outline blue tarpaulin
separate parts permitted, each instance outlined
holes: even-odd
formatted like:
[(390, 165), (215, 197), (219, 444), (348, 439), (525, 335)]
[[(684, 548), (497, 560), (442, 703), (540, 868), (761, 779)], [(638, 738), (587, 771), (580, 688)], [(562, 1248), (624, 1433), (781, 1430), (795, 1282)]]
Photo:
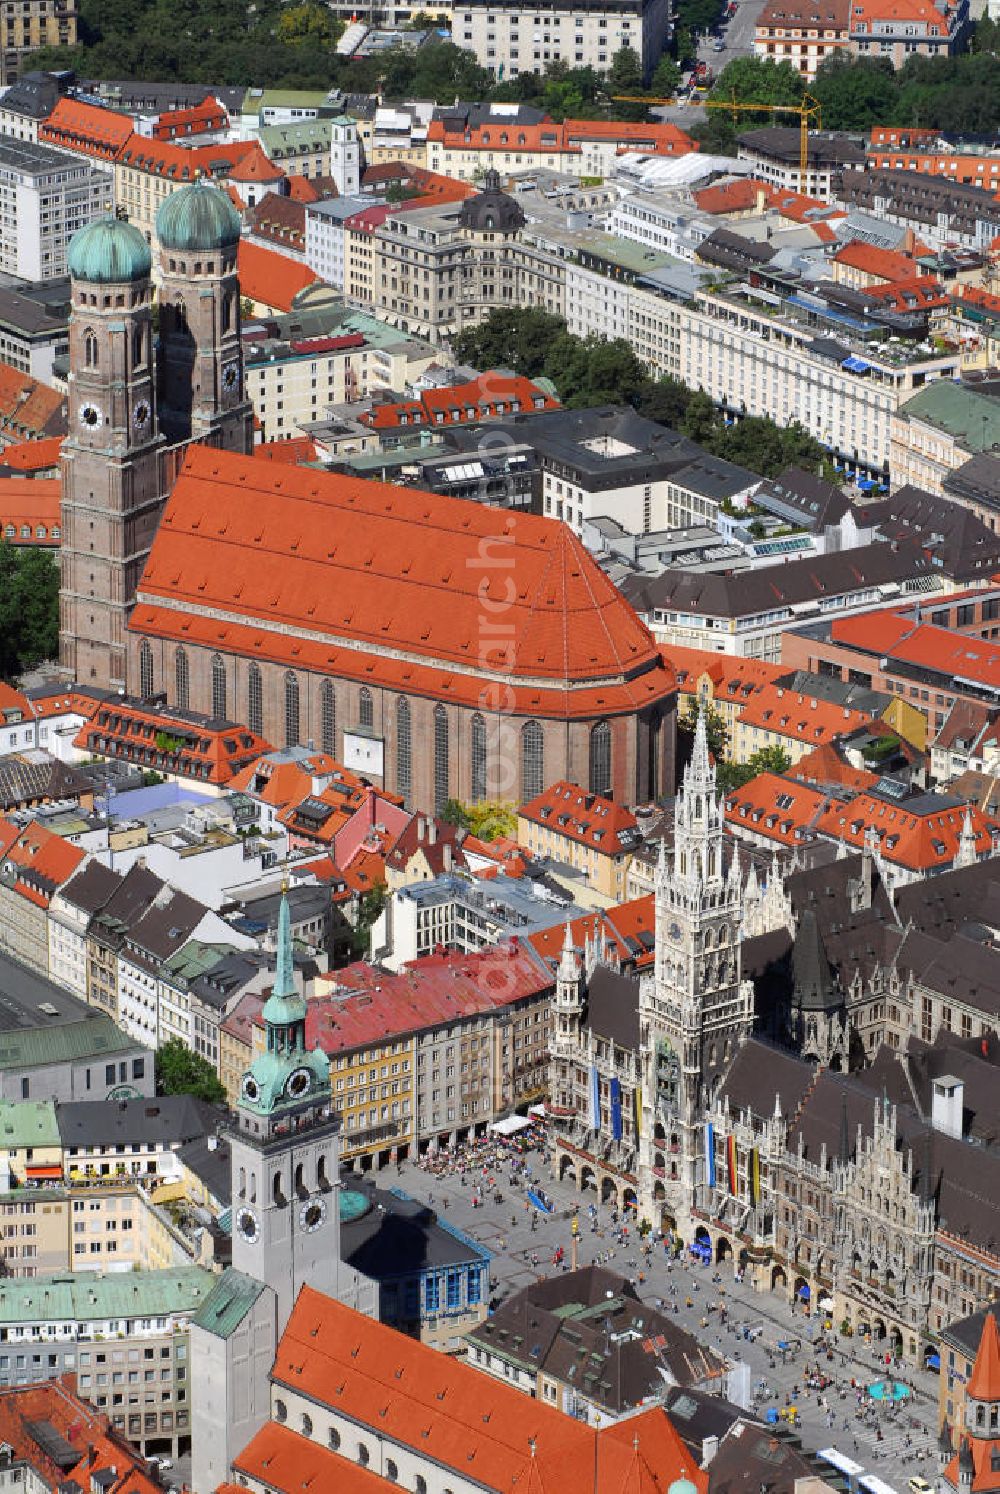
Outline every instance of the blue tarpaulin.
[(870, 367), (866, 362), (852, 355), (842, 361), (841, 367), (848, 371), (859, 373), (868, 371)]

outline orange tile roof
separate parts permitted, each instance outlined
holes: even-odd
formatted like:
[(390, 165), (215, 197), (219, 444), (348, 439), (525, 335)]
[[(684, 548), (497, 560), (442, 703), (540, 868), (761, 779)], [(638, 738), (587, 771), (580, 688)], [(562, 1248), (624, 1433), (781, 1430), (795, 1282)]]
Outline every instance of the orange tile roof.
[[(625, 713), (669, 697), (675, 685), (646, 628), (566, 525), (556, 520), (469, 504), (463, 500), (191, 446), (166, 506), (140, 586), (131, 630), (211, 647), (436, 698), (483, 703), (491, 688), (504, 691), (505, 709), (562, 719)], [(503, 599), (504, 646), (483, 648), (483, 610)], [(498, 555), (503, 564), (483, 564)]]
[(897, 251), (885, 249), (859, 240), (853, 240), (842, 247), (833, 257), (833, 261), (885, 281), (909, 281), (921, 272), (913, 259)]
[(314, 439), (304, 436), (261, 443), (253, 449), (256, 457), (290, 465), (298, 465), (312, 463), (318, 461), (318, 452)]
[(61, 526), (61, 484), (58, 478), (0, 478), (0, 537), (15, 545), (30, 544), (57, 546), (60, 540)]
[(1000, 1329), (994, 1312), (987, 1311), (979, 1347), (971, 1376), (966, 1387), (966, 1396), (977, 1400), (1000, 1402)]
[(116, 160), (134, 133), (133, 121), (128, 116), (88, 103), (61, 97), (48, 117), (39, 127), (39, 141), (84, 154), (108, 160)]
[[(336, 1494), (385, 1494), (387, 1486), (381, 1474), (363, 1467), (348, 1457), (334, 1452), (317, 1442), (274, 1422), (267, 1422), (234, 1460), (234, 1470), (280, 1494), (302, 1494), (303, 1490), (315, 1488), (319, 1491), (336, 1490)], [(247, 1494), (245, 1485), (223, 1486), (214, 1493), (222, 1494), (230, 1486), (239, 1494)]]
[[(10, 444), (20, 444), (26, 439), (64, 433), (66, 426), (66, 399), (54, 389), (5, 363), (0, 363), (0, 436), (9, 435)], [(4, 458), (0, 449), (0, 464)]]
[(580, 786), (564, 781), (556, 781), (535, 798), (518, 809), (518, 816), (550, 832), (601, 854), (616, 856), (637, 846), (639, 838), (636, 818), (629, 810), (611, 800), (584, 790)]
[(878, 775), (867, 770), (855, 768), (841, 756), (832, 741), (804, 755), (789, 771), (789, 775), (804, 782), (826, 787), (835, 785), (856, 790), (872, 788), (880, 781)]
[(693, 193), (694, 202), (700, 211), (715, 215), (723, 215), (735, 212), (747, 212), (757, 207), (759, 203), (766, 202), (768, 191), (766, 184), (751, 178), (740, 178), (733, 181), (713, 185)]
[(57, 435), (14, 443), (4, 448), (0, 454), (0, 465), (9, 467), (14, 471), (30, 474), (51, 469), (58, 470), (59, 465), (62, 437)]
[(913, 809), (911, 800), (889, 801), (864, 791), (849, 803), (831, 803), (817, 820), (817, 829), (830, 838), (860, 849), (864, 845), (867, 831), (872, 827), (878, 837), (881, 853), (887, 861), (913, 871), (924, 872), (945, 869), (952, 863), (957, 852), (966, 812), (970, 815), (978, 855), (988, 854), (992, 847), (993, 823), (975, 806), (966, 806), (927, 795)]
[[(618, 905), (602, 912), (586, 914), (570, 922), (571, 938), (575, 948), (583, 948), (587, 938), (594, 941), (602, 937), (610, 960), (623, 968), (645, 969), (654, 963), (655, 908), (653, 893)], [(565, 934), (565, 923), (560, 921), (527, 937), (526, 941), (553, 970), (558, 965)]]
[(230, 787), (232, 792), (245, 793), (272, 807), (286, 810), (331, 783), (341, 785), (348, 794), (361, 794), (364, 786), (361, 779), (326, 753), (316, 752), (305, 758), (286, 760), (283, 751), (267, 751), (256, 761), (247, 765), (234, 775)]
[(415, 399), (393, 403), (378, 403), (360, 417), (363, 423), (378, 430), (408, 427), (453, 425), (512, 414), (521, 411), (548, 411), (560, 408), (559, 401), (526, 377), (507, 374), (493, 370), (482, 373), (466, 383), (423, 391)]
[(4, 681), (0, 681), (0, 724), (10, 725), (20, 721), (27, 721), (33, 719), (35, 714), (28, 697)]
[(764, 731), (784, 737), (794, 742), (821, 745), (869, 724), (873, 717), (868, 713), (769, 684), (762, 687), (743, 706), (739, 718), (741, 726)]
[(153, 137), (159, 140), (172, 140), (179, 137), (184, 138), (226, 128), (228, 124), (228, 115), (223, 105), (211, 95), (193, 107), (165, 111), (160, 114), (153, 127)]
[(584, 142), (616, 142), (623, 150), (662, 155), (680, 155), (697, 149), (695, 142), (675, 125), (612, 121), (566, 120), (559, 124), (547, 118), (536, 124), (524, 125), (498, 119), (469, 128), (448, 129), (449, 120), (431, 120), (427, 133), (428, 143), (439, 143), (456, 150), (503, 150), (543, 153), (582, 153)]
[(307, 1009), (306, 1041), (331, 1055), (370, 1046), (373, 1041), (409, 1034), (503, 1008), (534, 997), (541, 997), (552, 991), (554, 976), (528, 946), (511, 941), (466, 954), (452, 950), (429, 954), (408, 963), (397, 973), (390, 973), (361, 961), (318, 977)]
[(286, 174), (283, 168), (272, 162), (258, 142), (252, 142), (252, 146), (232, 168), (229, 174), (231, 180), (236, 183), (272, 183), (282, 180)]
[[(0, 1389), (0, 1441), (12, 1450), (15, 1461), (25, 1460), (51, 1494), (71, 1483), (80, 1489), (113, 1487), (115, 1494), (161, 1494), (161, 1486), (146, 1470), (145, 1460), (124, 1438), (112, 1429), (106, 1416), (75, 1395), (74, 1376), (68, 1375), (34, 1385)], [(68, 1465), (51, 1457), (51, 1443), (41, 1440), (41, 1429), (49, 1427), (77, 1454), (77, 1461)]]
[(924, 36), (946, 36), (949, 30), (947, 16), (955, 9), (944, 0), (940, 0), (938, 5), (932, 0), (851, 0), (850, 22), (852, 33), (873, 30), (875, 23), (887, 21), (896, 22), (902, 21), (917, 22), (924, 26)]
[[(13, 890), (46, 908), (51, 896), (72, 874), (86, 857), (84, 851), (32, 821), (22, 830), (2, 820), (3, 858), (16, 868)], [(11, 840), (8, 834), (11, 827), (19, 832)]]
[[(967, 1439), (973, 1462), (972, 1494), (996, 1494), (1000, 1481), (996, 1470), (1000, 1460), (1000, 1439), (985, 1439), (973, 1437)], [(962, 1488), (959, 1467), (959, 1456), (956, 1452), (944, 1472), (944, 1479), (954, 1489)]]
[(937, 280), (930, 276), (915, 276), (908, 280), (869, 286), (865, 292), (866, 298), (901, 311), (912, 310), (928, 311), (948, 308), (950, 304), (949, 294)]
[(308, 204), (318, 201), (320, 197), (320, 193), (309, 178), (295, 174), (288, 176), (289, 197), (291, 201)]
[(902, 663), (919, 666), (951, 678), (962, 689), (970, 684), (985, 685), (993, 689), (1000, 687), (1000, 646), (934, 624), (914, 623), (913, 618), (891, 613), (876, 612), (837, 620), (831, 627), (831, 642), (859, 648), (868, 653), (886, 657), (889, 664)]
[(96, 757), (135, 763), (141, 767), (217, 785), (230, 785), (239, 773), (271, 749), (269, 742), (238, 723), (214, 721), (189, 712), (175, 713), (165, 706), (152, 706), (137, 700), (121, 698), (102, 703), (73, 740), (74, 747)]
[(252, 301), (279, 311), (290, 311), (298, 293), (318, 280), (318, 275), (303, 263), (280, 253), (252, 243), (243, 238), (238, 245), (238, 271), (241, 293)]
[(787, 667), (760, 660), (674, 645), (663, 645), (660, 653), (675, 671), (680, 692), (689, 696), (697, 693), (699, 681), (706, 675), (712, 680), (714, 699), (741, 706), (756, 692), (788, 673)]
[(752, 835), (761, 836), (787, 846), (794, 846), (809, 838), (828, 801), (826, 794), (802, 783), (773, 773), (762, 773), (725, 797), (725, 816), (734, 832), (739, 833), (741, 829)]
[(566, 1489), (588, 1488), (599, 1494), (663, 1494), (682, 1473), (700, 1494), (706, 1494), (709, 1476), (698, 1468), (664, 1411), (659, 1406), (601, 1431), (468, 1366), (306, 1287), (299, 1296), (277, 1350), (271, 1379), (372, 1430), (384, 1441), (412, 1449), (418, 1456), (500, 1494), (562, 1494)]

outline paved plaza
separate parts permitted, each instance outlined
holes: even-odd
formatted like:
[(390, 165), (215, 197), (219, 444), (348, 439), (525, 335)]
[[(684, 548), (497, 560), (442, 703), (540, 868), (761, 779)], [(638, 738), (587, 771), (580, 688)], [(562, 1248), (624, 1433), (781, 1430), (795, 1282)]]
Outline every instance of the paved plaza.
[[(917, 1474), (937, 1485), (937, 1373), (905, 1367), (899, 1376), (914, 1388), (905, 1412), (882, 1412), (870, 1427), (861, 1420), (851, 1380), (864, 1387), (883, 1376), (886, 1366), (871, 1346), (837, 1336), (833, 1360), (811, 1348), (816, 1330), (809, 1317), (776, 1293), (755, 1291), (749, 1281), (739, 1285), (728, 1260), (721, 1268), (668, 1259), (662, 1243), (644, 1260), (634, 1231), (624, 1244), (616, 1242), (610, 1207), (597, 1207), (595, 1193), (578, 1194), (571, 1184), (553, 1181), (539, 1153), (531, 1152), (523, 1159), (554, 1205), (554, 1213), (546, 1216), (526, 1200), (525, 1178), (519, 1177), (511, 1187), (509, 1165), (483, 1168), (470, 1163), (463, 1184), (456, 1164), (436, 1175), (420, 1163), (403, 1162), (395, 1185), (434, 1207), (443, 1219), (492, 1251), (493, 1295), (508, 1294), (560, 1269), (552, 1260), (560, 1246), (568, 1266), (573, 1252), (572, 1215), (578, 1209), (577, 1261), (580, 1266), (600, 1262), (634, 1281), (642, 1298), (675, 1313), (676, 1321), (733, 1363), (747, 1363), (752, 1387), (765, 1380), (775, 1396), (761, 1403), (760, 1412), (792, 1402), (800, 1409), (802, 1446), (809, 1451), (834, 1446), (903, 1494), (909, 1477)], [(805, 1368), (813, 1365), (836, 1382), (822, 1395), (802, 1390)], [(762, 1329), (754, 1341), (745, 1339), (743, 1328)], [(776, 1345), (795, 1341), (800, 1347), (782, 1353)], [(587, 1210), (596, 1205), (596, 1230)], [(728, 1322), (719, 1321), (724, 1307)]]

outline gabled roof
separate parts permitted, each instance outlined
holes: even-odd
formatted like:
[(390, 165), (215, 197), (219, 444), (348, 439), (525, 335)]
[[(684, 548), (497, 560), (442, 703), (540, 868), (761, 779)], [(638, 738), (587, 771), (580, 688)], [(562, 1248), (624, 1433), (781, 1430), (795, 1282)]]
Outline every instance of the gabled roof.
[(133, 123), (130, 117), (92, 104), (61, 96), (52, 112), (39, 128), (39, 141), (69, 150), (107, 160), (116, 160), (134, 133)]
[(250, 242), (245, 238), (240, 241), (238, 249), (238, 271), (241, 293), (252, 301), (285, 312), (291, 311), (297, 294), (318, 280), (318, 275), (302, 262)]
[(493, 1491), (558, 1494), (569, 1488), (595, 1488), (595, 1494), (615, 1494), (634, 1489), (663, 1494), (683, 1472), (700, 1494), (707, 1494), (708, 1475), (691, 1465), (691, 1457), (661, 1407), (598, 1431), (548, 1405), (362, 1315), (306, 1286), (299, 1296), (277, 1350), (271, 1381), (302, 1393), (382, 1436)]
[(270, 744), (245, 726), (126, 697), (101, 704), (75, 737), (73, 746), (94, 756), (135, 763), (149, 770), (160, 768), (175, 775), (217, 785), (227, 784), (270, 749)]
[(66, 428), (66, 401), (56, 390), (8, 364), (0, 363), (0, 435), (6, 435), (13, 445), (25, 440), (52, 435), (64, 435)]
[(592, 794), (576, 785), (565, 781), (556, 781), (535, 798), (518, 809), (518, 816), (586, 848), (605, 855), (616, 855), (637, 846), (640, 838), (636, 818), (628, 809), (601, 795)]
[[(193, 445), (170, 495), (139, 588), (139, 599), (129, 624), (133, 631), (221, 649), (442, 699), (482, 702), (483, 680), (501, 676), (512, 708), (529, 715), (569, 717), (632, 711), (670, 695), (674, 683), (644, 625), (567, 527), (559, 521), (523, 514), (512, 526), (509, 513), (458, 499), (272, 463)], [(481, 649), (483, 605), (503, 598), (505, 637), (502, 660)], [(501, 570), (484, 568), (482, 557), (495, 551), (510, 559)]]
[(1000, 1331), (994, 1313), (987, 1313), (973, 1371), (966, 1389), (967, 1396), (977, 1400), (1000, 1402)]
[(914, 871), (934, 871), (950, 866), (957, 853), (966, 813), (971, 820), (977, 855), (990, 854), (993, 841), (993, 824), (974, 806), (965, 806), (942, 795), (927, 794), (910, 796), (897, 800), (870, 791), (861, 793), (848, 804), (837, 802), (830, 804), (819, 817), (816, 827), (821, 833), (859, 849), (863, 847), (869, 829), (874, 829), (881, 853), (887, 861)]
[(446, 426), (513, 414), (522, 411), (559, 409), (559, 401), (527, 378), (491, 370), (463, 384), (423, 391), (413, 399), (396, 403), (379, 403), (361, 417), (363, 423), (380, 430), (402, 427)]

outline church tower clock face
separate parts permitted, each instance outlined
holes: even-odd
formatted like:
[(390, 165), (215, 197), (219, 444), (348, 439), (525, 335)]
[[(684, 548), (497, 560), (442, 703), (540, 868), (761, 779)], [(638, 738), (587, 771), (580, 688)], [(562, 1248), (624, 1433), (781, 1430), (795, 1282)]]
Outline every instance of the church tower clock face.
[(294, 1070), (288, 1079), (285, 1086), (287, 1095), (292, 1099), (297, 1099), (306, 1095), (311, 1087), (312, 1077), (310, 1070), (304, 1066)]
[(327, 1207), (325, 1201), (321, 1199), (315, 1199), (307, 1202), (301, 1207), (299, 1217), (300, 1227), (308, 1233), (312, 1233), (324, 1223), (327, 1213)]
[(236, 1219), (236, 1228), (241, 1238), (249, 1244), (253, 1244), (257, 1242), (260, 1232), (260, 1225), (256, 1214), (251, 1208), (243, 1207), (238, 1211)]
[(97, 429), (103, 422), (103, 413), (98, 405), (88, 402), (81, 406), (79, 413), (80, 424), (85, 429)]

